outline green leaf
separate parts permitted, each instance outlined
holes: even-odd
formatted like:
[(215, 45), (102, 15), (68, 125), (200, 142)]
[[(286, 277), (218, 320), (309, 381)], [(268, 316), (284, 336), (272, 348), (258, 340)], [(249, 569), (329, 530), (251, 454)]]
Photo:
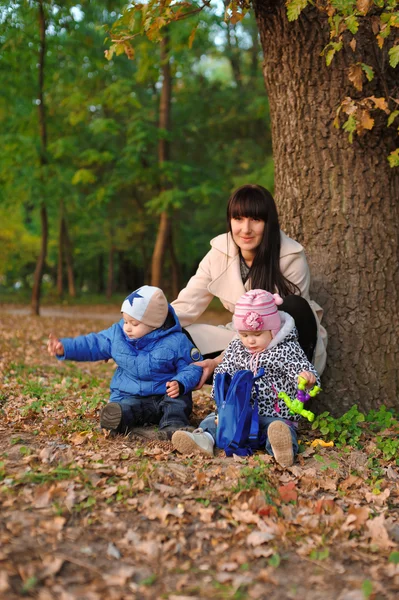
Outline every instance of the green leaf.
[(343, 129), (348, 133), (349, 133), (349, 142), (352, 143), (353, 141), (353, 134), (356, 130), (356, 120), (354, 116), (355, 115), (350, 115), (343, 125)]
[(373, 591), (373, 586), (372, 581), (368, 580), (365, 580), (362, 584), (362, 590), (365, 600), (369, 599)]
[(305, 9), (308, 3), (308, 0), (291, 0), (293, 1), (287, 3), (287, 16), (289, 21), (291, 22), (297, 20), (304, 7)]
[(364, 71), (368, 80), (368, 81), (372, 81), (374, 77), (374, 72), (373, 68), (368, 65), (364, 64), (366, 63), (361, 63), (362, 70)]
[(387, 123), (389, 127), (390, 126), (399, 114), (399, 110), (395, 110), (397, 111), (393, 111), (389, 116), (388, 121)]
[(392, 551), (389, 556), (388, 561), (396, 565), (399, 564), (399, 552), (397, 551)]
[(389, 53), (389, 62), (391, 67), (396, 68), (399, 62), (399, 44), (390, 49), (388, 55)]
[(277, 553), (275, 553), (269, 558), (268, 563), (269, 565), (276, 568), (280, 565), (281, 561), (280, 555)]
[(84, 184), (90, 184), (95, 183), (97, 179), (95, 175), (91, 170), (87, 169), (79, 169), (74, 175), (72, 179), (72, 183), (73, 185)]
[(347, 27), (351, 33), (355, 35), (357, 32), (359, 28), (359, 24), (357, 19), (355, 15), (351, 15), (345, 20)]
[(329, 44), (328, 44), (326, 48), (322, 51), (321, 56), (325, 54), (326, 58), (326, 65), (329, 67), (335, 55), (335, 53), (341, 50), (343, 46), (343, 42), (333, 42)]
[(388, 160), (391, 167), (391, 168), (395, 167), (399, 167), (399, 149), (398, 147), (395, 151), (391, 152), (389, 156), (388, 155)]

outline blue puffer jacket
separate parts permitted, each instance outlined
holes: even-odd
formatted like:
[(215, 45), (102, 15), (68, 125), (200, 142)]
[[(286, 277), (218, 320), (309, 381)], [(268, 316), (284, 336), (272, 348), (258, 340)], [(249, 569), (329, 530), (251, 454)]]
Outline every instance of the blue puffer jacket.
[(61, 338), (64, 349), (64, 355), (58, 358), (62, 360), (89, 361), (103, 360), (112, 358), (118, 366), (111, 382), (111, 400), (117, 400), (130, 395), (140, 396), (161, 395), (166, 394), (166, 381), (175, 380), (182, 384), (185, 393), (191, 391), (199, 382), (203, 368), (189, 363), (203, 359), (201, 355), (182, 331), (181, 327), (173, 308), (169, 304), (169, 313), (167, 321), (175, 322), (170, 328), (161, 327), (141, 338), (134, 340), (130, 340), (123, 331), (123, 319), (103, 331), (73, 338)]

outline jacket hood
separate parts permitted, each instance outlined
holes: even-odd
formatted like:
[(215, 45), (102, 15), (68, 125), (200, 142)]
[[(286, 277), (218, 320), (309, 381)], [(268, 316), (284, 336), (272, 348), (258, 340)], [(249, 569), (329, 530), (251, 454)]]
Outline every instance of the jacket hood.
[(281, 328), (272, 340), (267, 348), (268, 351), (273, 348), (283, 341), (292, 341), (297, 339), (297, 334), (295, 328), (295, 322), (292, 316), (287, 313), (283, 311), (279, 311), (280, 316), (282, 325)]
[(135, 345), (139, 349), (145, 348), (148, 345), (172, 333), (182, 332), (182, 328), (175, 312), (172, 306), (168, 303), (168, 314), (165, 323), (170, 322), (171, 325), (165, 327), (165, 324), (159, 328), (158, 328), (142, 337), (137, 339), (129, 339), (124, 332), (123, 329), (124, 320), (122, 318), (119, 322), (120, 327), (127, 342)]
[[(210, 242), (210, 246), (232, 258), (238, 256), (238, 249), (230, 233), (224, 233), (212, 239)], [(290, 238), (282, 231), (280, 231), (281, 244), (280, 259), (290, 254), (299, 253), (303, 251), (302, 245)]]

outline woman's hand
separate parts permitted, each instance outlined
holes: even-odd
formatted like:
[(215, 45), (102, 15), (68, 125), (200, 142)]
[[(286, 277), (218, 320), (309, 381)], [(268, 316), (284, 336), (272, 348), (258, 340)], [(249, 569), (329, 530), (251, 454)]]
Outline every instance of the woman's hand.
[(306, 382), (306, 387), (309, 388), (315, 385), (316, 381), (316, 378), (314, 374), (305, 370), (298, 375), (298, 379), (300, 377), (304, 379)]
[(49, 354), (53, 356), (62, 356), (64, 353), (64, 349), (63, 345), (59, 339), (54, 336), (54, 334), (50, 333), (49, 338), (47, 345), (47, 349)]
[(221, 356), (214, 359), (205, 359), (205, 360), (193, 363), (197, 366), (202, 367), (203, 371), (201, 378), (198, 384), (194, 389), (196, 390), (201, 389), (206, 382), (212, 375), (214, 371), (221, 361)]

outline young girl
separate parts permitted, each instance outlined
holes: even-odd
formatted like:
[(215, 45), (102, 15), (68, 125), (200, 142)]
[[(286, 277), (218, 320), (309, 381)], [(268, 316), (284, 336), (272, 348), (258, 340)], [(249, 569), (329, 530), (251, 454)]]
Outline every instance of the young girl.
[(180, 321), (206, 360), (200, 363), (204, 370), (200, 385), (208, 379), (222, 359), (221, 353), (236, 334), (230, 323), (224, 327), (201, 324), (198, 320), (214, 297), (218, 298), (229, 312), (233, 313), (236, 302), (247, 290), (261, 289), (280, 294), (284, 301), (280, 308), (294, 318), (300, 344), (309, 360), (314, 363), (319, 373), (323, 372), (326, 360), (327, 333), (320, 323), (323, 312), (319, 305), (312, 301), (309, 294), (310, 273), (303, 247), (280, 230), (278, 214), (273, 197), (266, 189), (258, 185), (244, 185), (233, 192), (227, 205), (227, 218), (228, 232), (211, 240), (211, 249), (200, 263), (197, 271), (172, 304)]
[[(232, 377), (239, 370), (252, 370), (255, 375), (262, 366), (266, 373), (257, 381), (260, 435), (266, 435), (266, 451), (274, 456), (276, 461), (283, 466), (291, 466), (298, 449), (296, 429), (299, 416), (290, 414), (289, 410), (283, 401), (278, 399), (278, 393), (284, 390), (292, 399), (296, 396), (298, 377), (305, 378), (308, 387), (321, 383), (314, 367), (309, 361), (298, 342), (297, 330), (293, 318), (286, 313), (277, 309), (282, 302), (281, 296), (258, 289), (254, 289), (244, 294), (236, 304), (233, 320), (234, 327), (238, 333), (238, 338), (231, 341), (224, 354), (223, 362), (215, 369), (215, 374), (228, 372)], [(212, 457), (216, 438), (215, 413), (211, 413), (200, 423), (200, 428), (191, 433), (182, 431), (174, 433), (172, 440), (175, 449), (183, 453), (198, 453)], [(257, 391), (254, 386), (253, 400)]]

